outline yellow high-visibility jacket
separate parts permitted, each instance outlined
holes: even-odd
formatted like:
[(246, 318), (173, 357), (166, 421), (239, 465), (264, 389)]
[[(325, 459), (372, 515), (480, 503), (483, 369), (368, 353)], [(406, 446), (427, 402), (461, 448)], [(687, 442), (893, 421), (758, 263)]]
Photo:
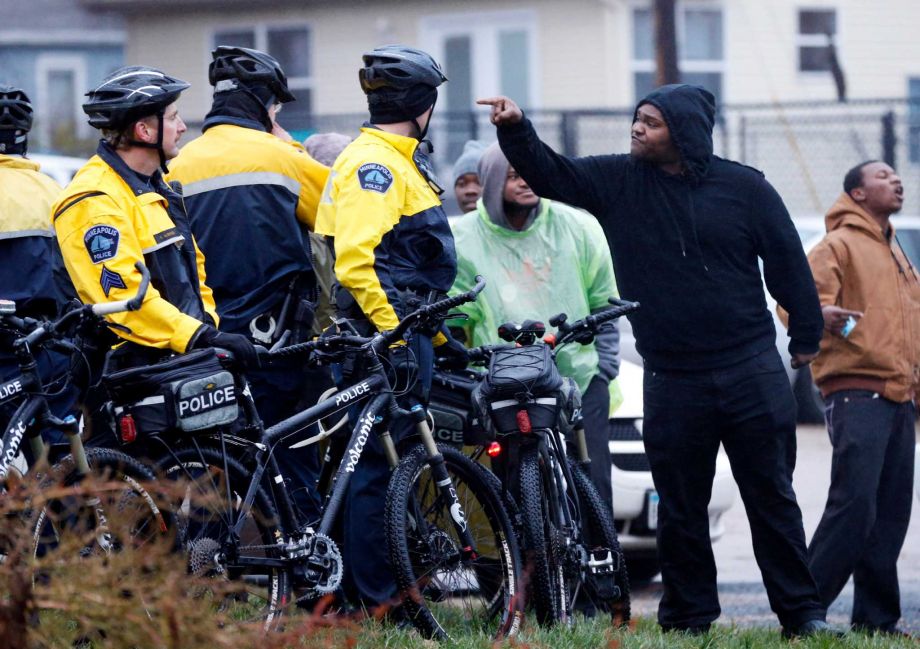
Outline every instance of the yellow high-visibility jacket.
[(50, 224), (51, 209), (62, 189), (52, 178), (40, 172), (38, 163), (21, 157), (0, 154), (0, 268), (0, 298), (16, 301), (19, 314), (56, 316), (58, 308), (73, 294), (66, 277), (55, 277), (53, 255), (54, 233)]
[[(420, 169), (426, 167), (427, 159), (417, 150), (419, 143), (416, 139), (389, 133), (366, 125), (357, 139), (348, 145), (336, 160), (326, 185), (317, 215), (316, 233), (334, 237), (335, 271), (338, 282), (347, 289), (370, 322), (380, 331), (394, 329), (399, 321), (399, 290), (410, 289), (424, 296), (431, 290), (446, 292), (452, 285), (458, 269), (453, 237), (439, 198)], [(434, 343), (443, 342), (443, 336), (437, 336)]]
[(107, 316), (112, 321), (130, 329), (130, 333), (116, 329), (119, 336), (143, 346), (185, 352), (191, 339), (203, 323), (218, 321), (212, 292), (205, 283), (204, 258), (192, 237), (181, 196), (167, 187), (157, 171), (148, 181), (131, 170), (108, 144), (101, 141), (97, 152), (77, 174), (54, 206), (53, 223), (66, 267), (81, 300), (88, 304), (132, 298), (142, 277), (134, 267), (135, 262), (144, 261), (151, 274), (151, 285), (140, 310)]

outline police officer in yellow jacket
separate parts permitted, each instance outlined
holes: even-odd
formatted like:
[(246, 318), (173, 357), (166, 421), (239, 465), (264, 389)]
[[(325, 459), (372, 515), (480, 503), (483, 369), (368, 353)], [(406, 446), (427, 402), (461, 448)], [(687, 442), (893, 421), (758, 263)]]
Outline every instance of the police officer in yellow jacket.
[[(248, 48), (220, 46), (213, 51), (208, 77), (214, 88), (213, 105), (203, 124), (203, 135), (188, 143), (171, 163), (168, 179), (181, 181), (194, 235), (205, 255), (208, 282), (214, 291), (221, 330), (249, 336), (256, 342), (272, 346), (284, 335), (288, 344), (310, 336), (317, 297), (308, 232), (314, 226), (317, 204), (330, 169), (314, 160), (274, 119), (281, 105), (295, 100), (280, 64), (268, 54)], [(296, 413), (301, 400), (314, 402), (331, 382), (325, 368), (308, 368), (296, 357), (247, 374), (261, 419), (268, 426)], [(294, 450), (283, 447), (276, 455), (295, 502), (310, 521), (320, 510), (314, 485), (320, 468), (316, 445)]]
[[(403, 46), (385, 46), (364, 54), (359, 79), (368, 100), (370, 122), (364, 125), (359, 136), (338, 157), (329, 178), (318, 213), (316, 232), (333, 238), (336, 277), (340, 286), (336, 292), (337, 311), (364, 333), (393, 329), (412, 305), (433, 291), (444, 293), (451, 287), (456, 273), (456, 256), (453, 239), (439, 196), (442, 191), (433, 174), (424, 139), (437, 95), (437, 87), (446, 80), (439, 66), (427, 53)], [(388, 470), (381, 448), (373, 437), (365, 448), (360, 469), (350, 482), (345, 524), (345, 564), (348, 583), (364, 605), (371, 606), (391, 601), (397, 593), (380, 535)], [(409, 344), (390, 354), (395, 365), (403, 367), (405, 377), (418, 373), (418, 396), (425, 401), (430, 387), (434, 343), (463, 356), (462, 346), (439, 333), (432, 338), (416, 332)], [(391, 430), (395, 437), (405, 431)]]
[[(50, 222), (51, 209), (62, 189), (51, 177), (40, 172), (38, 164), (26, 158), (29, 132), (33, 121), (33, 107), (24, 90), (10, 86), (0, 86), (0, 261), (0, 298), (15, 301), (17, 316), (54, 318), (59, 315), (60, 308), (73, 296), (73, 289), (62, 266), (55, 266), (54, 235)], [(11, 351), (5, 351), (9, 339), (0, 341), (0, 414), (15, 405), (16, 381), (19, 375), (18, 365)], [(50, 352), (39, 356), (40, 372), (44, 380), (54, 380), (65, 376), (69, 365), (66, 356)], [(48, 391), (56, 394), (49, 399), (52, 412), (60, 418), (73, 411), (77, 395), (71, 384), (62, 389), (56, 385)], [(48, 441), (64, 441), (64, 437), (55, 431), (45, 431)]]
[(142, 279), (133, 264), (143, 260), (151, 274), (151, 284), (141, 310), (107, 316), (127, 329), (115, 328), (117, 335), (129, 341), (115, 352), (116, 365), (129, 366), (157, 360), (173, 352), (183, 353), (195, 347), (219, 346), (232, 351), (246, 366), (259, 364), (255, 348), (245, 337), (219, 333), (213, 295), (205, 283), (204, 259), (191, 234), (181, 195), (165, 183), (161, 175), (167, 160), (176, 156), (180, 137), (187, 130), (177, 110), (176, 101), (188, 84), (151, 67), (133, 66), (118, 69), (87, 94), (83, 109), (89, 115), (89, 123), (104, 133), (96, 153), (76, 175), (53, 208), (53, 223), (66, 267), (81, 300), (90, 304), (132, 297)]

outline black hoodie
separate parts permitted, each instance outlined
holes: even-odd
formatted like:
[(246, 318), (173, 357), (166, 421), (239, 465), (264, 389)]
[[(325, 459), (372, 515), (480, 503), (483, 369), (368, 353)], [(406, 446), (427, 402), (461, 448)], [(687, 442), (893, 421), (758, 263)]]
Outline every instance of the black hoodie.
[(665, 118), (686, 170), (680, 175), (669, 175), (653, 165), (623, 154), (574, 158), (562, 157), (540, 141), (529, 120), (498, 128), (498, 141), (511, 164), (539, 196), (579, 206), (597, 217), (610, 245), (619, 289), (623, 298), (641, 302), (642, 308), (631, 317), (638, 350), (648, 368), (666, 370), (703, 370), (724, 367), (743, 361), (775, 345), (775, 326), (766, 304), (758, 258), (763, 261), (763, 277), (771, 294), (790, 315), (790, 353), (817, 353), (824, 325), (814, 283), (798, 236), (779, 195), (759, 171), (713, 155), (714, 102), (711, 93), (697, 86), (669, 85), (655, 90), (639, 103), (655, 105)]

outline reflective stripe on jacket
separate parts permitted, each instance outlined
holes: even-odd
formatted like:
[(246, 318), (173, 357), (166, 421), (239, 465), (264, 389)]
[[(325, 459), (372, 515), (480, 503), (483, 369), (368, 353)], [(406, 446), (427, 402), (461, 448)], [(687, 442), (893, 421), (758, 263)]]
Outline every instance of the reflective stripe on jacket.
[(88, 304), (131, 298), (135, 293), (142, 277), (133, 265), (142, 259), (151, 272), (151, 285), (140, 310), (107, 316), (111, 321), (129, 328), (130, 332), (115, 330), (119, 336), (143, 346), (184, 352), (195, 332), (209, 316), (216, 324), (217, 317), (212, 293), (205, 283), (204, 259), (191, 234), (180, 195), (168, 188), (157, 171), (147, 182), (132, 171), (104, 140), (92, 158), (77, 174), (54, 206), (53, 222), (66, 267), (81, 300)]
[(39, 171), (39, 164), (27, 159), (0, 154), (0, 268), (0, 298), (16, 301), (18, 314), (55, 316), (60, 306), (70, 298), (72, 290), (66, 277), (54, 276), (54, 233), (50, 224), (51, 209), (62, 188), (52, 179)]
[(348, 290), (369, 320), (381, 331), (392, 329), (399, 323), (397, 290), (411, 289), (424, 296), (430, 290), (445, 292), (450, 289), (456, 275), (457, 261), (453, 238), (446, 216), (437, 195), (414, 162), (419, 142), (415, 139), (386, 132), (366, 125), (356, 140), (349, 144), (337, 159), (326, 186), (317, 216), (316, 233), (334, 237), (335, 271), (339, 283)]
[(262, 129), (261, 125), (244, 120), (218, 117), (206, 121), (204, 134), (183, 147), (179, 156), (170, 163), (168, 179), (181, 181), (195, 237), (205, 254), (209, 285), (213, 289), (224, 330), (248, 333), (248, 325), (253, 318), (276, 309), (285, 298), (286, 288), (292, 279), (312, 271), (309, 241), (304, 226), (313, 229), (318, 201), (330, 169), (312, 159), (299, 144), (285, 142)]

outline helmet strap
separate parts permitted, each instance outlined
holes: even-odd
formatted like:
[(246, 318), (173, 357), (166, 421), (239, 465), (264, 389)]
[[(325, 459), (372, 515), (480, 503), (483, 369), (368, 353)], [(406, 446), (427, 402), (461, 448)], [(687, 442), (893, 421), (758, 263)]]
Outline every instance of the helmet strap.
[(413, 118), (410, 120), (415, 126), (417, 134), (416, 139), (420, 141), (424, 141), (429, 129), (433, 115), (435, 106), (437, 102), (437, 95), (435, 95), (434, 102), (430, 105), (431, 111), (428, 121), (424, 129), (420, 127), (417, 117)]
[(131, 145), (143, 148), (156, 149), (159, 155), (160, 169), (164, 174), (168, 171), (166, 164), (167, 160), (163, 146), (163, 130), (165, 109), (161, 109), (155, 113), (158, 122), (157, 135), (157, 140), (155, 143), (145, 142), (133, 139), (128, 139), (127, 143)]

